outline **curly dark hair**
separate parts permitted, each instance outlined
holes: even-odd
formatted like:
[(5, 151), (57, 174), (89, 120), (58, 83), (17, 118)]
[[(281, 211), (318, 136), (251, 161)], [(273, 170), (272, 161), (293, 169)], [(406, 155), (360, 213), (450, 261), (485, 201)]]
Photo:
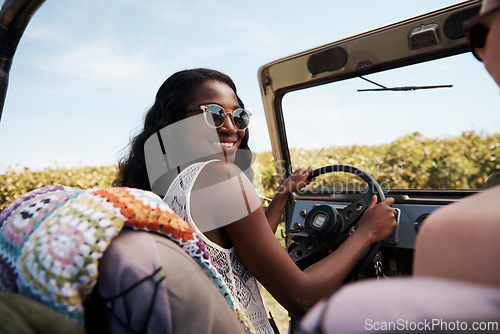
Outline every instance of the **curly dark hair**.
[[(235, 84), (229, 76), (215, 70), (203, 68), (197, 68), (177, 72), (171, 76), (162, 84), (157, 93), (154, 104), (145, 115), (143, 130), (131, 140), (129, 153), (120, 159), (118, 166), (119, 168), (117, 177), (113, 182), (113, 186), (122, 187), (129, 187), (147, 190), (151, 190), (150, 184), (147, 173), (144, 149), (144, 144), (149, 137), (166, 126), (181, 120), (184, 118), (190, 96), (202, 84), (208, 81), (216, 81), (224, 83), (231, 87), (235, 94), (241, 107), (244, 108), (244, 104), (238, 96)], [(240, 145), (240, 149), (236, 155), (235, 164), (243, 170), (250, 170), (251, 156), (251, 152), (248, 146), (249, 131), (247, 129)]]

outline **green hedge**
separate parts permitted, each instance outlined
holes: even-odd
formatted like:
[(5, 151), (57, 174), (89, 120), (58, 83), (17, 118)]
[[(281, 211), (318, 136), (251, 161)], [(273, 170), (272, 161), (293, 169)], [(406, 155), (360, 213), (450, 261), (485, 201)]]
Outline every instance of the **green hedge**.
[(475, 189), (484, 187), (488, 177), (495, 174), (490, 180), (498, 178), (500, 171), (500, 134), (484, 135), (473, 132), (464, 132), (461, 136), (441, 139), (430, 139), (417, 132), (400, 138), (390, 143), (376, 146), (363, 146), (357, 145), (338, 147), (331, 147), (314, 150), (291, 149), (291, 153), (293, 165), (302, 166), (312, 164), (316, 167), (333, 164), (343, 164), (352, 165), (368, 172), (385, 188), (416, 189)]
[[(371, 173), (384, 188), (436, 188), (469, 189), (484, 187), (488, 177), (495, 174), (500, 176), (500, 134), (484, 135), (473, 132), (465, 132), (461, 136), (441, 139), (433, 139), (427, 138), (418, 133), (409, 134), (390, 143), (376, 146), (363, 146), (359, 145), (330, 147), (310, 150), (300, 149), (291, 149), (291, 155), (294, 166), (306, 167), (311, 165), (315, 168), (332, 164), (346, 164), (355, 166)], [(0, 211), (18, 196), (26, 192), (43, 186), (56, 184), (81, 188), (106, 187), (111, 185), (117, 170), (116, 166), (84, 167), (70, 169), (58, 168), (50, 168), (40, 171), (8, 169), (5, 174), (0, 175)], [(279, 184), (271, 152), (258, 153), (253, 167), (255, 174), (254, 182), (261, 195), (271, 198), (278, 188)], [(329, 178), (316, 181), (316, 187), (330, 185), (336, 180)]]
[(33, 171), (26, 167), (20, 171), (12, 168), (8, 169), (5, 174), (0, 175), (0, 211), (4, 208), (18, 196), (29, 191), (48, 185), (62, 185), (84, 189), (98, 187), (105, 187), (110, 186), (115, 177), (117, 170), (116, 166), (107, 166), (103, 167), (83, 167), (70, 169), (60, 168), (49, 168), (39, 171)]

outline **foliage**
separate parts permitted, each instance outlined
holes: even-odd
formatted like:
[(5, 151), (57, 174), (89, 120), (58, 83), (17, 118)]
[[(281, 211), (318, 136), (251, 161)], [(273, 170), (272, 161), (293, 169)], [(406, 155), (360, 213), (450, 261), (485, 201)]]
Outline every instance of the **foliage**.
[[(334, 146), (308, 150), (300, 148), (294, 148), (290, 150), (292, 163), (295, 168), (311, 166), (315, 168), (335, 164), (342, 164), (355, 166), (369, 173), (379, 182), (383, 189), (476, 189), (490, 186), (486, 183), (497, 181), (500, 175), (500, 134), (484, 135), (473, 132), (464, 132), (461, 136), (439, 139), (430, 139), (417, 132), (402, 137), (392, 142), (376, 146), (361, 145), (341, 146)], [(259, 155), (259, 165), (263, 186), (263, 194), (267, 197), (271, 197), (278, 187), (279, 183), (272, 160), (270, 151)], [(354, 189), (363, 181), (353, 176), (343, 175), (336, 173), (318, 179), (311, 185), (311, 189), (333, 188)]]
[[(383, 189), (398, 188), (427, 189), (431, 188), (450, 189), (466, 189), (481, 188), (494, 179), (499, 179), (500, 170), (500, 134), (486, 135), (465, 131), (461, 136), (441, 139), (433, 139), (427, 138), (418, 133), (409, 134), (389, 143), (376, 146), (336, 146), (310, 150), (295, 148), (291, 149), (292, 163), (298, 167), (318, 167), (334, 164), (345, 164), (355, 166), (370, 173), (381, 185)], [(81, 188), (105, 187), (110, 186), (116, 174), (116, 166), (105, 167), (83, 167), (70, 169), (58, 168), (50, 168), (40, 171), (33, 171), (27, 168), (21, 171), (10, 168), (0, 178), (0, 211), (21, 194), (43, 186), (56, 184)], [(272, 198), (280, 184), (271, 152), (257, 153), (253, 167), (255, 173), (254, 182), (259, 193), (268, 198)], [(318, 178), (312, 186), (317, 188), (337, 186), (341, 184), (347, 187), (356, 187), (361, 182), (357, 179), (341, 176), (341, 181), (330, 176), (326, 178)]]
[(103, 167), (82, 167), (70, 169), (66, 169), (57, 167), (53, 168), (47, 168), (41, 171), (33, 171), (26, 167), (21, 171), (11, 168), (8, 169), (5, 174), (0, 175), (0, 210), (2, 210), (18, 196), (35, 189), (49, 185), (62, 185), (84, 189), (97, 187), (98, 188), (106, 187), (110, 186), (115, 177), (117, 170), (116, 166), (105, 166)]

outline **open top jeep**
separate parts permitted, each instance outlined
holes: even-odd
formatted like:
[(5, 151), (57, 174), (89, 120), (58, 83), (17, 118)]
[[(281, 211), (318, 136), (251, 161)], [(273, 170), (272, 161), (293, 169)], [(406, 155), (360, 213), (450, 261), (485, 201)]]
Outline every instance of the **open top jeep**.
[(398, 226), (391, 236), (367, 250), (349, 278), (404, 275), (411, 274), (414, 244), (420, 227), (432, 211), (499, 182), (500, 172), (500, 122), (498, 90), (482, 66), (469, 51), (463, 27), (464, 21), (478, 13), (481, 1), (467, 1), (455, 5), (283, 58), (262, 66), (258, 74), (277, 173), (282, 180), (295, 169), (312, 165), (316, 168), (312, 176), (317, 177), (311, 185), (290, 197), (286, 213), (286, 235), (289, 254), (300, 267), (305, 268), (338, 247), (352, 232), (373, 195), (394, 197)]
[[(471, 0), (283, 58), (262, 66), (258, 75), (277, 174), (282, 181), (295, 169), (312, 165), (317, 168), (310, 177), (315, 179), (308, 187), (290, 196), (286, 209), (285, 226), (286, 246), (290, 256), (300, 268), (305, 268), (335, 250), (356, 228), (372, 197), (394, 197), (398, 226), (391, 236), (367, 249), (346, 281), (369, 277), (391, 277), (411, 274), (415, 240), (426, 217), (433, 211), (500, 182), (500, 119), (498, 90), (480, 63), (475, 60), (468, 47), (463, 27), (465, 21), (478, 13), (482, 1)], [(0, 84), (0, 117), (7, 85), (10, 66), (19, 40), (30, 18), (44, 0), (6, 1), (0, 20), (5, 28), (0, 37), (3, 42)]]

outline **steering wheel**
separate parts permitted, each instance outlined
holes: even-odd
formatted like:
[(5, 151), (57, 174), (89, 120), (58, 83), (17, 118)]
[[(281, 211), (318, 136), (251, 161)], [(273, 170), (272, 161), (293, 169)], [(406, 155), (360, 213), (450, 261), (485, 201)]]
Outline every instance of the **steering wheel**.
[[(312, 210), (308, 212), (305, 218), (305, 229), (308, 236), (289, 252), (289, 254), (296, 264), (303, 269), (309, 265), (315, 262), (340, 246), (356, 228), (361, 217), (368, 207), (371, 202), (374, 195), (376, 195), (379, 202), (386, 198), (378, 182), (372, 176), (358, 168), (347, 165), (330, 165), (316, 169), (310, 173), (308, 180), (323, 174), (335, 172), (344, 172), (356, 175), (364, 180), (368, 185), (362, 194), (360, 198), (354, 201), (343, 209), (338, 209), (326, 204), (317, 205)], [(354, 277), (369, 264), (371, 263), (378, 252), (382, 242), (378, 242), (369, 246), (365, 251), (347, 278), (349, 280)]]

